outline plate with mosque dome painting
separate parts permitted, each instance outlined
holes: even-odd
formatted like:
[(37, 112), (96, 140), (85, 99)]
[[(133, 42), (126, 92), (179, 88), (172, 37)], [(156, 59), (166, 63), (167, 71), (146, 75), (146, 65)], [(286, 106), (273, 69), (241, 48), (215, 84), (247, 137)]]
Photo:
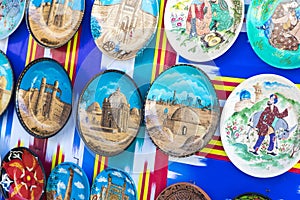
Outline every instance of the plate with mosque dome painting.
[(220, 131), (222, 143), (225, 151), (231, 161), (238, 169), (247, 174), (256, 177), (263, 178), (274, 177), (283, 174), (292, 168), (300, 160), (300, 129), (299, 124), (300, 118), (298, 117), (300, 112), (300, 91), (294, 83), (287, 79), (281, 76), (273, 74), (261, 74), (249, 78), (238, 85), (229, 96), (224, 106), (221, 117), (220, 126)]
[(181, 183), (177, 183), (170, 186), (163, 190), (156, 199), (157, 200), (163, 200), (184, 199), (211, 200), (211, 199), (205, 191), (199, 187), (193, 184), (182, 182)]
[(137, 200), (137, 192), (135, 184), (133, 180), (128, 173), (120, 170), (119, 169), (107, 168), (100, 172), (95, 179), (91, 188), (91, 193), (90, 198), (91, 200), (104, 199), (120, 199)]
[(35, 40), (42, 46), (50, 48), (57, 48), (66, 44), (75, 34), (79, 28), (80, 25), (83, 18), (85, 7), (85, 0), (46, 0), (48, 1), (40, 0), (28, 0), (28, 4), (26, 12), (26, 21), (29, 31)]
[(250, 43), (254, 51), (261, 60), (274, 67), (286, 69), (291, 69), (298, 68), (300, 65), (299, 55), (300, 57), (300, 22), (299, 24), (300, 16), (300, 6), (299, 1), (281, 0), (269, 0), (265, 1), (259, 0), (252, 0), (247, 15), (247, 32)]
[(91, 19), (90, 23), (92, 36), (97, 46), (102, 52), (104, 54), (112, 58), (119, 60), (127, 60), (133, 58), (144, 50), (150, 42), (156, 32), (158, 21), (158, 15), (159, 9), (157, 0), (95, 0), (92, 8)]
[(66, 199), (89, 199), (90, 193), (90, 185), (87, 177), (83, 169), (78, 165), (71, 162), (63, 162), (55, 167), (51, 172), (49, 176), (47, 181), (46, 194), (47, 200)]
[(12, 67), (8, 59), (4, 53), (0, 50), (0, 91), (1, 89), (0, 96), (0, 115), (2, 115), (6, 109), (10, 102), (13, 90), (14, 84), (14, 77)]
[(41, 58), (29, 63), (25, 68), (19, 77), (16, 88), (16, 109), (19, 120), (26, 131), (33, 136), (40, 138), (47, 138), (53, 136), (61, 130), (67, 122), (71, 113), (72, 107), (72, 87), (70, 79), (64, 68), (55, 60), (48, 58)]
[(164, 23), (168, 40), (173, 48), (178, 52), (178, 54), (187, 59), (196, 62), (203, 62), (215, 59), (222, 55), (233, 45), (241, 30), (244, 17), (244, 0), (175, 0), (168, 0), (165, 9)]
[(95, 76), (88, 82), (80, 95), (77, 112), (77, 127), (85, 144), (95, 153), (105, 156), (113, 156), (121, 153), (132, 143), (139, 130), (141, 121), (142, 101), (141, 95), (134, 81), (127, 75), (120, 71), (112, 70), (108, 70)]
[(161, 150), (170, 156), (179, 157), (183, 157), (191, 155), (202, 149), (210, 141), (216, 130), (218, 124), (220, 112), (218, 99), (212, 83), (206, 74), (201, 70), (190, 65), (176, 65), (161, 73), (156, 79), (151, 86), (146, 97), (144, 117), (147, 131), (155, 145)]
[(9, 36), (18, 28), (22, 21), (25, 11), (26, 4), (26, 0), (2, 0), (0, 4), (0, 40), (7, 38)]

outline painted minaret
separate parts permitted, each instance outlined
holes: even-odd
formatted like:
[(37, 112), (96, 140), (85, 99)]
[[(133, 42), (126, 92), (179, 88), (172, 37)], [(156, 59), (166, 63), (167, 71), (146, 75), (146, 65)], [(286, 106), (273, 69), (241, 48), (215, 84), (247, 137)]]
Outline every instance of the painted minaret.
[(43, 98), (45, 90), (46, 84), (46, 78), (44, 77), (43, 76), (42, 80), (38, 96), (38, 99), (36, 104), (35, 113), (37, 116), (41, 116), (43, 115), (42, 111), (43, 113), (43, 107), (44, 103), (43, 102)]
[(253, 86), (255, 90), (254, 94), (255, 92), (255, 102), (257, 102), (261, 100), (262, 96), (262, 89), (261, 85), (258, 84), (260, 83), (257, 83), (254, 85)]
[(51, 101), (50, 105), (49, 116), (50, 120), (53, 120), (54, 116), (54, 110), (55, 106), (56, 96), (58, 90), (58, 86), (59, 84), (57, 80), (56, 80), (54, 84), (53, 91), (51, 97)]
[(53, 24), (55, 12), (56, 8), (55, 5), (57, 2), (57, 0), (52, 0), (51, 2), (50, 9), (48, 17), (47, 24), (49, 26)]
[(69, 200), (71, 199), (72, 187), (73, 182), (74, 170), (71, 168), (69, 168), (70, 176), (68, 182), (67, 189), (65, 193), (64, 200)]

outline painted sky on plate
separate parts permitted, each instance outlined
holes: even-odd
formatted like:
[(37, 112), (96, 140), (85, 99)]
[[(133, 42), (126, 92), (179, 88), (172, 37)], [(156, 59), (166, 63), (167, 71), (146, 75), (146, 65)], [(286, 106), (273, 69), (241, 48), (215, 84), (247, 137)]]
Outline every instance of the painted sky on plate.
[(10, 64), (7, 59), (3, 54), (0, 54), (0, 76), (5, 76), (7, 80), (7, 84), (6, 89), (8, 90), (12, 90), (13, 82), (13, 74)]
[[(83, 10), (84, 8), (84, 0), (70, 0), (69, 5), (69, 6), (73, 4), (72, 8), (74, 9), (72, 10)], [(32, 3), (35, 5), (33, 6), (40, 7), (41, 3), (46, 2), (52, 2), (52, 0), (31, 0), (31, 4)], [(56, 0), (58, 1), (62, 4), (63, 4), (65, 0)]]

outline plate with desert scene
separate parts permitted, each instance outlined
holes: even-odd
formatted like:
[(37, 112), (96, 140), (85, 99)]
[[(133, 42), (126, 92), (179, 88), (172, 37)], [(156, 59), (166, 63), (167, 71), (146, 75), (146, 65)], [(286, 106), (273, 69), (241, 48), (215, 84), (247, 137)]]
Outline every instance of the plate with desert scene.
[(55, 60), (48, 58), (40, 58), (28, 64), (21, 74), (17, 82), (16, 91), (16, 109), (19, 120), (26, 131), (33, 136), (40, 138), (47, 138), (52, 136), (59, 132), (64, 126), (68, 120), (72, 109), (72, 87), (70, 79), (64, 68)]
[(57, 48), (62, 46), (66, 44), (75, 34), (78, 30), (83, 18), (85, 7), (85, 0), (28, 0), (28, 5), (26, 11), (26, 21), (29, 31), (35, 40), (42, 46), (50, 48)]
[(156, 32), (158, 20), (158, 0), (153, 0), (95, 0), (92, 8), (91, 19), (90, 23), (92, 36), (97, 46), (102, 52), (104, 54), (112, 58), (119, 60), (127, 60), (133, 58), (142, 52), (144, 48), (146, 48)]
[(1, 165), (0, 188), (4, 198), (7, 199), (34, 199), (38, 200), (42, 199), (45, 190), (46, 182), (46, 177), (43, 166), (37, 155), (29, 149), (25, 147), (17, 147), (10, 150), (4, 157)]
[(142, 100), (141, 95), (134, 81), (127, 75), (121, 71), (113, 70), (107, 70), (102, 73), (98, 74), (92, 78), (83, 90), (79, 99), (77, 114), (77, 127), (85, 144), (95, 153), (105, 156), (113, 156), (121, 153), (132, 143), (139, 130), (141, 121)]
[(168, 0), (166, 6), (164, 20), (165, 29), (168, 40), (173, 48), (178, 52), (178, 54), (187, 59), (196, 62), (203, 62), (215, 59), (224, 54), (233, 44), (238, 36), (241, 29), (244, 17), (244, 0)]
[(128, 173), (118, 169), (110, 168), (106, 168), (106, 169), (100, 172), (95, 179), (92, 185), (91, 189), (91, 193), (90, 200), (111, 199), (137, 200), (137, 192), (135, 184), (133, 180)]
[(56, 166), (51, 172), (47, 180), (46, 193), (47, 200), (66, 199), (78, 199), (82, 200), (85, 199), (89, 199), (90, 193), (90, 185), (87, 176), (81, 167), (74, 163), (70, 162), (63, 162)]
[(179, 182), (181, 183), (176, 183), (168, 187), (162, 191), (156, 199), (157, 200), (175, 200), (184, 199), (203, 200), (211, 200), (211, 199), (205, 191), (199, 187), (193, 184), (185, 182)]
[(300, 42), (300, 1), (296, 0), (269, 0), (265, 1), (261, 0), (252, 0), (248, 10), (246, 23), (247, 27), (247, 32), (250, 43), (254, 51), (258, 56), (261, 59), (268, 64), (274, 67), (286, 69), (291, 69), (298, 68), (300, 65), (299, 54), (300, 56), (300, 50), (299, 46)]
[(14, 79), (13, 70), (11, 65), (6, 55), (0, 50), (0, 91), (1, 89), (0, 98), (0, 115), (2, 115), (6, 109), (10, 102), (13, 91), (14, 83)]
[(223, 108), (220, 124), (220, 133), (224, 149), (229, 158), (236, 167), (245, 173), (252, 176), (262, 178), (267, 178), (281, 175), (290, 169), (299, 161), (300, 155), (300, 130), (299, 126), (300, 98), (300, 92), (296, 85), (289, 80), (281, 76), (273, 74), (260, 74), (247, 79), (237, 86), (229, 96)]
[(1, 1), (0, 8), (0, 40), (7, 38), (9, 36), (18, 28), (22, 21), (25, 12), (26, 4), (26, 0), (4, 0), (6, 1)]
[(257, 193), (249, 192), (251, 193), (245, 193), (238, 196), (233, 199), (234, 200), (271, 200), (271, 199), (261, 194)]
[(144, 117), (147, 131), (152, 140), (156, 146), (165, 153), (174, 157), (183, 157), (192, 155), (203, 148), (210, 140), (214, 134), (218, 124), (220, 112), (218, 99), (214, 88), (208, 76), (201, 70), (193, 66), (192, 65), (176, 65), (161, 73), (152, 84), (146, 97)]

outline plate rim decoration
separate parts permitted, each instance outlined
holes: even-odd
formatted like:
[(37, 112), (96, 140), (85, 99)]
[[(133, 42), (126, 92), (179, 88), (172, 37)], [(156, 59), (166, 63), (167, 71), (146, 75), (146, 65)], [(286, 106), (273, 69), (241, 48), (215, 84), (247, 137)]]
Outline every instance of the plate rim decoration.
[[(300, 157), (300, 153), (296, 152), (297, 156), (292, 160), (288, 160), (284, 157), (276, 158), (285, 161), (284, 163), (277, 163), (285, 166), (275, 168), (272, 162), (276, 156), (283, 156), (283, 153), (278, 152), (281, 148), (277, 146), (279, 142), (289, 145), (284, 141), (288, 141), (289, 131), (299, 131), (299, 122), (295, 118), (300, 109), (294, 108), (299, 105), (292, 105), (291, 101), (296, 102), (298, 93), (300, 98), (300, 91), (292, 81), (280, 75), (267, 73), (255, 75), (243, 81), (232, 91), (224, 105), (219, 125), (221, 139), (224, 150), (233, 165), (242, 172), (250, 176), (260, 178), (272, 178), (284, 174), (294, 166), (298, 161)], [(275, 99), (273, 104), (278, 106), (276, 103), (280, 104), (279, 97), (284, 101), (278, 110), (280, 115), (284, 115), (280, 123), (277, 116), (273, 121), (272, 131), (268, 132), (263, 140), (259, 143), (258, 131), (261, 131), (254, 124), (260, 124), (260, 114), (264, 109), (268, 108), (265, 103), (268, 100)], [(288, 97), (281, 94), (283, 89), (278, 87), (290, 87), (285, 90), (293, 90)], [(245, 116), (245, 119), (237, 118), (230, 119), (235, 116), (238, 117), (238, 113), (246, 113), (250, 113), (249, 117)], [(286, 124), (286, 128), (275, 128), (277, 122), (282, 124)], [(274, 133), (274, 137), (273, 148), (270, 140), (272, 133)], [(237, 152), (234, 148), (241, 148), (241, 152)], [(277, 131), (282, 129), (282, 131), (287, 129), (288, 133)], [(289, 117), (288, 122), (283, 118)], [(263, 164), (257, 166), (258, 161)], [(295, 121), (296, 125), (290, 122)], [(246, 122), (237, 120), (247, 120)], [(233, 139), (234, 137), (234, 141), (228, 141)], [(264, 93), (262, 89), (266, 90)], [(287, 110), (294, 109), (291, 111)]]
[[(181, 158), (188, 157), (193, 155), (197, 152), (201, 150), (207, 145), (214, 135), (218, 128), (220, 120), (221, 113), (220, 108), (219, 98), (218, 98), (216, 90), (213, 84), (211, 79), (209, 77), (202, 69), (191, 64), (176, 64), (171, 66), (156, 77), (152, 83), (150, 85), (145, 97), (145, 98), (143, 110), (144, 117), (143, 115), (145, 126), (145, 130), (147, 133), (152, 142), (160, 151), (169, 156), (176, 158)], [(210, 139), (208, 140), (206, 145), (200, 145), (203, 147), (199, 147), (196, 151), (195, 149), (193, 152), (181, 155), (177, 155), (163, 149), (157, 144), (149, 133), (148, 126), (147, 128), (146, 113), (146, 108), (148, 100), (148, 96), (152, 88), (152, 87), (160, 77), (168, 71), (168, 70), (176, 68), (177, 67), (188, 67), (196, 70), (200, 73), (201, 77), (204, 77), (211, 85), (212, 91), (209, 91), (210, 95), (212, 92), (215, 98), (215, 105), (216, 106), (211, 106), (213, 110), (215, 107), (216, 117), (215, 115), (216, 121), (216, 122), (211, 132), (211, 134), (209, 130), (204, 137), (210, 134)], [(211, 102), (214, 102), (214, 100), (211, 100)], [(188, 106), (183, 106), (186, 107), (190, 107)], [(210, 125), (212, 124), (214, 123), (210, 123)]]
[[(67, 72), (63, 66), (56, 60), (51, 58), (45, 57), (41, 58), (39, 58), (27, 64), (19, 76), (19, 77), (16, 84), (15, 93), (15, 110), (20, 123), (22, 126), (26, 131), (28, 133), (32, 136), (36, 137), (37, 138), (44, 139), (49, 138), (54, 136), (62, 130), (68, 122), (71, 116), (72, 112), (73, 92), (73, 88), (71, 80)], [(70, 112), (69, 112), (65, 122), (57, 131), (45, 136), (39, 135), (37, 134), (28, 127), (25, 123), (20, 113), (19, 98), (19, 94), (20, 86), (22, 82), (24, 77), (30, 68), (38, 63), (46, 62), (44, 61), (54, 63), (55, 65), (56, 66), (61, 68), (64, 74), (65, 78), (67, 78), (69, 86), (70, 86), (71, 95), (70, 100), (71, 98), (70, 108)], [(42, 70), (44, 69), (40, 68), (38, 69)]]
[[(230, 27), (221, 31), (214, 30), (209, 30), (212, 29), (208, 26), (206, 32), (199, 36), (196, 31), (195, 34), (198, 35), (196, 38), (197, 40), (196, 42), (194, 36), (182, 35), (179, 38), (178, 36), (187, 30), (185, 26), (188, 15), (188, 10), (190, 9), (185, 8), (182, 12), (182, 16), (172, 16), (170, 13), (171, 6), (175, 7), (175, 3), (182, 2), (181, 0), (169, 0), (165, 7), (164, 16), (164, 25), (167, 39), (172, 47), (179, 55), (188, 60), (194, 62), (206, 62), (211, 61), (220, 57), (226, 53), (235, 43), (242, 29), (243, 25), (244, 14), (245, 8), (245, 0), (239, 0), (240, 5), (236, 5), (233, 1), (232, 4), (240, 7), (242, 13), (232, 13), (233, 23)], [(172, 34), (176, 29), (172, 23), (179, 21), (181, 28), (177, 28), (180, 33)], [(227, 39), (223, 37), (225, 35), (224, 31), (232, 29), (234, 27), (234, 32), (229, 33), (234, 35), (233, 37), (228, 34)], [(194, 40), (190, 44), (194, 44), (195, 44), (193, 48), (187, 49), (186, 48), (189, 44), (183, 44), (186, 40)], [(178, 5), (176, 9), (177, 13), (179, 8), (183, 6), (188, 6), (188, 7), (192, 4), (193, 0), (189, 0), (187, 5)], [(214, 46), (210, 46), (210, 43), (214, 41), (218, 41)], [(233, 12), (235, 10), (229, 11), (227, 3), (226, 5), (227, 12)], [(219, 38), (216, 40), (210, 40), (207, 38)], [(224, 41), (223, 45), (216, 46), (219, 44)], [(209, 48), (214, 48), (213, 51), (209, 51)], [(202, 32), (207, 28), (201, 28)], [(201, 45), (202, 46), (207, 49), (202, 49)], [(186, 37), (186, 39), (182, 39), (182, 37)], [(167, 18), (172, 17), (172, 19)], [(207, 34), (208, 29), (209, 31)], [(178, 43), (183, 42), (180, 44)], [(194, 53), (194, 55), (191, 54)]]
[[(101, 156), (111, 157), (119, 155), (127, 149), (135, 140), (141, 128), (141, 124), (143, 121), (143, 101), (141, 93), (137, 84), (128, 74), (122, 71), (114, 69), (108, 69), (96, 74), (86, 83), (84, 87), (81, 91), (79, 96), (78, 101), (76, 108), (77, 109), (75, 117), (76, 117), (76, 129), (77, 129), (80, 136), (87, 148), (87, 149), (96, 154), (103, 155)], [(82, 131), (81, 128), (80, 106), (81, 104), (80, 102), (85, 92), (90, 85), (94, 81), (98, 78), (105, 74), (109, 74), (110, 73), (116, 73), (126, 77), (126, 80), (131, 82), (133, 87), (135, 88), (141, 104), (140, 111), (140, 118), (139, 122), (138, 127), (134, 136), (131, 141), (127, 144), (125, 148), (121, 148), (117, 151), (110, 152), (101, 150), (101, 152), (97, 151), (96, 149), (91, 147), (86, 140), (85, 135)]]
[(238, 200), (238, 198), (240, 198), (244, 196), (250, 196), (254, 195), (264, 198), (264, 200), (272, 200), (270, 198), (266, 196), (256, 192), (248, 192), (241, 194), (233, 198), (233, 200)]

